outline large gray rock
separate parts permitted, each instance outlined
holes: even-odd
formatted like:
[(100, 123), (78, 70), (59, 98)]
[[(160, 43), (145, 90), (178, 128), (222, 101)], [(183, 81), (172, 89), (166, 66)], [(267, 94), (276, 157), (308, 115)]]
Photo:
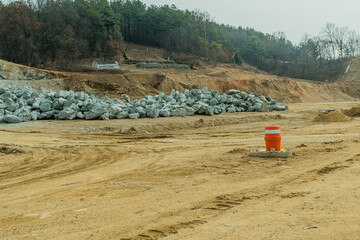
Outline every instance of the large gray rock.
[(3, 100), (6, 105), (6, 110), (11, 111), (9, 112), (13, 112), (16, 111), (19, 107), (19, 105), (14, 101), (10, 98), (7, 98), (3, 99)]
[(133, 114), (129, 114), (129, 118), (132, 119), (136, 119), (140, 117), (139, 113), (131, 113)]
[(5, 109), (7, 106), (0, 98), (0, 109)]
[(147, 114), (146, 115), (146, 110), (142, 107), (137, 107), (136, 110), (137, 113), (139, 114), (140, 118), (146, 118)]
[[(46, 99), (45, 99), (41, 101), (39, 107), (40, 111), (43, 112), (48, 112), (52, 110), (52, 102), (50, 100)], [(34, 110), (34, 107), (33, 108)]]
[(21, 118), (17, 117), (19, 116), (11, 115), (6, 115), (3, 119), (4, 122), (9, 123), (20, 123), (22, 121)]
[(73, 107), (68, 107), (70, 108), (66, 108), (58, 113), (57, 115), (57, 119), (62, 120), (71, 120), (75, 119), (78, 113), (78, 110)]
[(157, 109), (152, 109), (150, 113), (150, 117), (153, 118), (158, 118), (159, 116), (159, 110)]
[(116, 116), (117, 119), (124, 119), (129, 117), (129, 116), (128, 112), (120, 112), (122, 113), (118, 113)]
[(225, 93), (229, 95), (241, 94), (241, 91), (233, 89), (229, 90)]
[(276, 104), (272, 106), (273, 110), (279, 111), (283, 111), (288, 109), (288, 106), (284, 104), (276, 103), (278, 104)]
[(80, 119), (84, 119), (85, 118), (83, 113), (82, 112), (78, 112), (76, 117)]
[(52, 118), (55, 114), (55, 112), (53, 111), (49, 111), (47, 112), (41, 112), (38, 117), (38, 119), (48, 119)]
[(89, 120), (98, 118), (100, 116), (105, 113), (106, 110), (105, 110), (104, 106), (98, 103), (99, 104), (95, 104), (93, 108), (89, 111), (84, 113), (84, 115), (85, 119)]
[(28, 107), (23, 107), (15, 111), (14, 115), (15, 115), (20, 118), (22, 122), (30, 121), (32, 120), (31, 111)]
[(209, 103), (211, 106), (214, 106), (218, 104), (218, 100), (216, 98), (212, 98)]
[(102, 120), (109, 120), (109, 115), (106, 111), (105, 113), (101, 115), (99, 119)]
[(167, 109), (161, 109), (159, 112), (159, 116), (164, 117), (170, 117), (171, 115), (170, 111)]
[(178, 117), (183, 117), (187, 116), (187, 111), (183, 108), (179, 108), (171, 111), (171, 116)]
[(53, 102), (53, 108), (59, 110), (63, 109), (64, 104), (68, 101), (64, 98), (61, 98), (61, 97), (57, 99)]
[(185, 107), (185, 109), (188, 117), (189, 116), (193, 116), (195, 113), (195, 112), (194, 108), (190, 107)]
[(32, 120), (36, 121), (36, 119), (37, 121), (40, 115), (40, 112), (38, 111), (32, 111), (31, 114)]
[(17, 105), (18, 103), (18, 108), (23, 108), (21, 107), (27, 106), (27, 102), (22, 96), (16, 100)]
[(229, 113), (235, 113), (236, 111), (235, 107), (231, 106), (233, 107), (229, 107), (225, 110)]
[(75, 94), (75, 98), (80, 101), (83, 101), (87, 99), (88, 97), (88, 95), (86, 93), (82, 92), (78, 92)]
[(122, 94), (121, 99), (122, 100), (125, 102), (130, 102), (130, 97), (128, 95), (124, 94)]
[(75, 99), (75, 97), (71, 97), (69, 96), (63, 106), (63, 109), (71, 107), (73, 105), (79, 106), (78, 105), (78, 100)]
[(67, 91), (61, 90), (57, 92), (54, 94), (55, 99), (56, 98), (62, 98), (66, 99), (69, 95), (70, 93)]
[(114, 104), (116, 105), (111, 105), (109, 109), (108, 107), (108, 113), (110, 118), (115, 118), (115, 116), (121, 112), (122, 112), (122, 106), (119, 104)]

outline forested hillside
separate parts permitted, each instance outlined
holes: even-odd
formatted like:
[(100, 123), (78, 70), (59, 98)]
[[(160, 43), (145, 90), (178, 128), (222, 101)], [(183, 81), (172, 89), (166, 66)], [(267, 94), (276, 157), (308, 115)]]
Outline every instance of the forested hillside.
[(356, 32), (330, 24), (327, 24), (318, 36), (310, 38), (305, 36), (302, 42), (296, 45), (287, 39), (284, 33), (280, 32), (267, 34), (248, 28), (230, 26), (214, 22), (209, 14), (200, 10), (192, 11), (179, 10), (174, 6), (147, 6), (138, 0), (117, 0), (109, 2), (105, 0), (38, 0), (34, 2), (15, 2), (5, 5), (0, 2), (0, 58), (19, 63), (34, 66), (48, 62), (55, 62), (65, 66), (74, 61), (82, 59), (95, 58), (110, 59), (121, 53), (123, 41), (135, 42), (163, 48), (173, 53), (183, 53), (196, 55), (203, 58), (212, 63), (219, 62), (241, 64), (243, 60), (260, 69), (276, 75), (324, 81), (329, 80), (335, 80), (343, 69), (344, 63), (350, 58), (359, 54), (360, 38)]

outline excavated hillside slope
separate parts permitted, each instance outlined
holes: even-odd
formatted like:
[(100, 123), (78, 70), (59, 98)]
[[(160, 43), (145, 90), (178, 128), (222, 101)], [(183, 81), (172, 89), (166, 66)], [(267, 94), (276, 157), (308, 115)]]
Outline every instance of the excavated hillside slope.
[(336, 101), (344, 101), (353, 100), (360, 97), (359, 91), (360, 87), (360, 81), (346, 81), (334, 83), (320, 83), (295, 79), (278, 77), (272, 75), (250, 72), (228, 66), (210, 67), (197, 70), (151, 69), (138, 69), (131, 65), (121, 65), (121, 70), (90, 70), (86, 72), (74, 73), (55, 72), (37, 69), (32, 68), (0, 60), (0, 75), (3, 81), (10, 83), (30, 85), (36, 87), (43, 87), (54, 90), (65, 89), (71, 89), (75, 91), (90, 91), (96, 93), (101, 93), (113, 97), (119, 97), (123, 94), (127, 94), (133, 98), (142, 97), (148, 94), (156, 94), (162, 91), (168, 94), (174, 89), (181, 91), (188, 89), (201, 88), (206, 87), (224, 92), (230, 89), (237, 89), (248, 92), (255, 92), (272, 97), (284, 102), (313, 102)]
[(64, 88), (64, 83), (63, 79), (67, 77), (64, 73), (34, 68), (10, 62), (0, 59), (0, 81), (4, 81), (8, 83), (26, 85), (37, 88), (39, 87), (51, 90), (60, 90)]
[(224, 67), (210, 68), (198, 70), (143, 70), (131, 69), (128, 67), (124, 73), (111, 73), (103, 71), (88, 73), (78, 73), (70, 75), (65, 81), (65, 85), (67, 89), (72, 89), (78, 91), (85, 91), (100, 92), (113, 97), (117, 97), (125, 93), (132, 97), (141, 97), (147, 94), (155, 94), (162, 91), (168, 94), (173, 89), (181, 91), (188, 89), (201, 88), (206, 87), (224, 92), (230, 89), (237, 89), (248, 92), (255, 92), (265, 95), (269, 95), (284, 102), (313, 102), (336, 101), (344, 101), (353, 100), (359, 97), (360, 83), (341, 82), (337, 83), (320, 83), (288, 78), (283, 78), (271, 75), (254, 73), (228, 67)]
[(34, 68), (10, 62), (0, 59), (0, 80), (40, 80), (57, 79), (62, 78), (65, 76), (63, 74), (59, 72), (49, 71), (41, 69)]

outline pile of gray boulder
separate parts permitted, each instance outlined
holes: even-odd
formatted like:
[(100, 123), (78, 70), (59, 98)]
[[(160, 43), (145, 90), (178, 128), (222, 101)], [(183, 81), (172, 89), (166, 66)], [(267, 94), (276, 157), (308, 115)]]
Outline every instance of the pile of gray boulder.
[(236, 90), (230, 90), (225, 93), (221, 93), (214, 90), (210, 91), (206, 88), (201, 89), (187, 90), (183, 93), (173, 90), (169, 96), (162, 92), (157, 95), (153, 96), (148, 95), (143, 98), (132, 101), (126, 94), (122, 95), (121, 100), (98, 96), (82, 92), (62, 91), (57, 92), (44, 90), (39, 91), (25, 86), (14, 86), (0, 83), (0, 123), (15, 123), (38, 120), (47, 119), (69, 120), (76, 119), (99, 119), (103, 120), (114, 119), (123, 119), (128, 118), (133, 119), (149, 117), (154, 118), (160, 117), (181, 116), (190, 116), (196, 114), (212, 115), (221, 113), (248, 112), (266, 112), (275, 110), (279, 111), (286, 110), (287, 106), (279, 103), (269, 96), (265, 97), (259, 94), (253, 93), (250, 94)]

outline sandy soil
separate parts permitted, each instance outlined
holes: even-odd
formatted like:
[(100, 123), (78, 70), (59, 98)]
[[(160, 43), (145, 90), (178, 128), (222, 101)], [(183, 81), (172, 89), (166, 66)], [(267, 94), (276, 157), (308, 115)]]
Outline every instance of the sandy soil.
[(69, 73), (69, 77), (64, 80), (64, 88), (76, 91), (90, 91), (94, 93), (101, 93), (111, 97), (119, 97), (123, 94), (127, 94), (132, 98), (137, 98), (142, 97), (147, 94), (155, 95), (162, 91), (169, 95), (173, 88), (182, 92), (186, 89), (200, 89), (204, 87), (224, 92), (230, 89), (236, 89), (247, 92), (254, 92), (270, 96), (282, 102), (317, 102), (350, 101), (360, 97), (359, 92), (356, 90), (360, 88), (360, 81), (348, 82), (324, 83), (280, 77), (272, 75), (249, 72), (234, 68), (228, 67), (222, 67), (208, 68), (197, 70), (181, 70), (137, 69), (132, 65), (124, 65), (120, 71), (94, 71), (86, 73)]
[[(198, 116), (181, 118), (99, 121), (41, 121), (11, 125), (0, 125), (0, 239), (192, 239), (360, 239), (360, 118), (354, 118), (350, 121), (331, 123), (312, 122), (320, 110), (341, 109), (357, 106), (359, 102), (316, 104), (292, 104), (287, 112), (226, 114), (215, 117)], [(287, 159), (263, 159), (248, 156), (249, 151), (264, 148), (264, 127), (268, 124), (281, 124), (283, 148), (294, 150), (294, 156)], [(118, 133), (121, 128), (124, 134)]]

